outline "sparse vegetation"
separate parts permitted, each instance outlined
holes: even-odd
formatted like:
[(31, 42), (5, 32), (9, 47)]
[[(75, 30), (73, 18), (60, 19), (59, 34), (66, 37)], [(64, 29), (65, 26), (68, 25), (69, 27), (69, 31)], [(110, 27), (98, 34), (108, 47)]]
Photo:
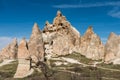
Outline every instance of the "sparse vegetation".
[(13, 78), (14, 75), (16, 71), (18, 62), (16, 61), (12, 62), (11, 64), (5, 65), (1, 67), (0, 68), (0, 80), (3, 80), (7, 78)]
[[(50, 71), (50, 75), (52, 70), (52, 72), (53, 72), (51, 76), (49, 76), (49, 80), (119, 80), (120, 76), (119, 73), (120, 75), (120, 71), (116, 71), (108, 70), (103, 69), (89, 66), (83, 67), (82, 65), (76, 64), (69, 64), (67, 65), (55, 66), (51, 66), (53, 67), (49, 70), (48, 75)], [(18, 62), (16, 61), (15, 61), (10, 64), (6, 65), (2, 67), (0, 67), (0, 80), (46, 80), (46, 78), (45, 78), (43, 73), (39, 72), (35, 69), (33, 70), (35, 70), (33, 74), (25, 78), (21, 79), (14, 79), (13, 77), (16, 71), (17, 66)], [(100, 67), (104, 67), (110, 69), (115, 69), (120, 70), (120, 66), (119, 68), (120, 65), (105, 64), (103, 63), (98, 65)], [(78, 54), (72, 55), (74, 54), (65, 56), (66, 57), (75, 57), (73, 58), (78, 60), (77, 58)], [(51, 62), (56, 62), (53, 60), (51, 60)], [(87, 61), (82, 61), (85, 62), (87, 63)], [(85, 58), (81, 59), (84, 60), (84, 59)]]
[(95, 61), (99, 62), (103, 60), (94, 60), (86, 58), (85, 56), (80, 54), (81, 53), (75, 53), (77, 52), (63, 56), (59, 56), (61, 57), (64, 57), (71, 58), (75, 59), (83, 63), (88, 64), (89, 64)]
[(113, 65), (112, 63), (108, 64), (102, 63), (103, 64), (99, 64), (98, 66), (107, 68), (112, 69), (116, 69), (120, 70), (120, 65)]

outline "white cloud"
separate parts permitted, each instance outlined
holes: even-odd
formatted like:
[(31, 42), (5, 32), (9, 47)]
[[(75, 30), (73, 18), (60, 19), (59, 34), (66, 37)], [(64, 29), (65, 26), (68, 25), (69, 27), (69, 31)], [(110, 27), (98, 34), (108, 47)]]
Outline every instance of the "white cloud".
[(108, 15), (109, 15), (116, 18), (120, 18), (120, 11), (119, 7), (114, 7), (116, 8), (112, 8), (114, 9), (109, 12), (108, 11)]
[(115, 1), (117, 2), (100, 2), (94, 3), (80, 4), (72, 4), (74, 5), (70, 4), (63, 4), (57, 5), (53, 5), (54, 8), (85, 8), (96, 7), (109, 6), (120, 6), (120, 1)]

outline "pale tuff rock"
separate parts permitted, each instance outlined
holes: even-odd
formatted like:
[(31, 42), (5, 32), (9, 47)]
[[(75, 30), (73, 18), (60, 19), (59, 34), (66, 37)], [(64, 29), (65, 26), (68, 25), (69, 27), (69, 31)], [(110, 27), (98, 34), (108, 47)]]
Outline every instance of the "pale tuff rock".
[(120, 57), (118, 58), (116, 58), (113, 62), (113, 64), (118, 65), (119, 64), (120, 66)]
[(30, 61), (23, 59), (19, 59), (19, 63), (15, 74), (14, 77), (15, 78), (23, 78), (28, 76), (32, 74), (34, 70), (32, 69), (30, 69)]
[(45, 43), (45, 51), (47, 56), (48, 54), (55, 57), (56, 56), (64, 55), (69, 54), (73, 52), (75, 51), (73, 50), (78, 50), (73, 48), (76, 47), (78, 45), (79, 45), (80, 34), (79, 33), (76, 29), (72, 27), (70, 23), (66, 20), (65, 15), (64, 17), (60, 11), (59, 12), (58, 10), (57, 15), (54, 19), (53, 24), (51, 24), (47, 22), (46, 23), (45, 27), (43, 31), (43, 39)]
[(51, 27), (52, 29), (52, 24), (51, 24), (47, 21), (46, 20), (45, 26), (43, 32), (47, 32), (48, 30), (52, 30)]
[[(120, 61), (119, 58), (120, 60), (120, 36), (118, 36), (114, 33), (111, 33), (105, 46), (105, 61), (108, 62), (113, 62), (114, 64), (114, 60), (116, 65), (118, 63), (116, 62), (120, 63), (120, 62), (117, 62)], [(117, 59), (117, 60), (116, 61), (116, 59)]]
[(92, 27), (89, 27), (85, 34), (83, 34), (85, 35), (81, 37), (80, 46), (80, 52), (81, 54), (86, 56), (86, 57), (94, 60), (103, 59), (104, 57), (104, 46), (101, 41), (99, 37), (99, 36), (96, 35), (93, 31)]
[(20, 43), (18, 49), (18, 59), (24, 59), (30, 56), (28, 49), (28, 44), (26, 40), (24, 39), (26, 38), (23, 38)]
[(29, 51), (31, 56), (36, 56), (38, 59), (39, 60), (43, 61), (44, 59), (45, 52), (44, 51), (44, 44), (42, 36), (42, 32), (40, 31), (38, 26), (36, 22), (33, 27), (32, 33), (29, 41), (28, 48), (29, 46)]
[(1, 60), (8, 59), (16, 59), (17, 58), (17, 54), (18, 48), (17, 39), (15, 38), (11, 44), (10, 44), (6, 47), (1, 50), (0, 55)]
[(62, 15), (63, 14), (59, 11), (58, 10), (56, 17), (54, 18), (53, 25), (57, 27), (58, 26), (63, 24), (61, 23), (65, 23), (66, 21), (66, 17)]
[(14, 78), (21, 78), (28, 77), (26, 75), (31, 71), (30, 68), (30, 61), (26, 59), (30, 56), (28, 49), (28, 45), (26, 40), (24, 39), (26, 38), (23, 38), (20, 43), (18, 49), (18, 62), (19, 62), (16, 73), (15, 72)]

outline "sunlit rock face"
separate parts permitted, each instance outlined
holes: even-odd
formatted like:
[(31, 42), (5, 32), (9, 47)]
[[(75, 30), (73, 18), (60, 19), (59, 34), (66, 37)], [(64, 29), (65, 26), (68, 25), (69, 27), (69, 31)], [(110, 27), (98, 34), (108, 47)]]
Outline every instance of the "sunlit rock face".
[(24, 59), (30, 56), (28, 49), (28, 44), (26, 40), (24, 39), (26, 38), (23, 38), (20, 43), (18, 49), (18, 59)]
[(81, 38), (80, 43), (80, 52), (81, 54), (86, 56), (88, 58), (95, 60), (103, 59), (104, 57), (104, 46), (101, 41), (98, 35), (97, 35), (93, 32), (93, 28), (91, 27), (89, 27), (86, 32)]
[(109, 37), (105, 46), (105, 62), (113, 62), (115, 64), (120, 64), (120, 36), (119, 36), (112, 32), (109, 36)]
[(0, 54), (0, 58), (1, 60), (8, 59), (16, 59), (17, 58), (18, 46), (17, 39), (16, 38), (11, 42), (13, 43), (11, 43), (6, 47), (1, 50)]
[(53, 24), (51, 24), (47, 21), (45, 25), (45, 27), (43, 31), (43, 39), (45, 43), (45, 51), (48, 57), (53, 56), (53, 57), (58, 56), (70, 54), (76, 50), (78, 50), (74, 48), (78, 46), (79, 46), (80, 35), (78, 31), (73, 27), (72, 26), (67, 20), (65, 16), (64, 17), (60, 11), (58, 11), (56, 16), (53, 21)]
[(39, 60), (43, 61), (44, 59), (45, 52), (44, 51), (44, 44), (43, 40), (42, 33), (39, 28), (36, 22), (33, 27), (32, 33), (28, 44), (29, 50), (31, 56), (36, 56), (38, 59)]
[(23, 38), (20, 43), (18, 47), (18, 64), (16, 72), (14, 76), (14, 78), (22, 78), (26, 77), (26, 76), (30, 71), (30, 61), (26, 59), (30, 56), (28, 49), (28, 44), (25, 38)]

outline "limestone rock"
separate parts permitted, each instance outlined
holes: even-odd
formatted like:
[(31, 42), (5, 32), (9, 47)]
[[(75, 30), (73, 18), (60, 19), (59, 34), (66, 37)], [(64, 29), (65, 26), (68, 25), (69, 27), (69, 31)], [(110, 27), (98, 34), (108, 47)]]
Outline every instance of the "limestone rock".
[(6, 47), (1, 50), (0, 54), (1, 60), (8, 59), (16, 59), (17, 57), (18, 48), (17, 39), (15, 38), (12, 42), (11, 44), (10, 44)]
[(29, 46), (29, 51), (31, 55), (32, 56), (36, 56), (38, 59), (43, 61), (44, 59), (45, 52), (44, 51), (44, 44), (42, 36), (42, 33), (39, 29), (37, 23), (35, 23), (33, 27), (32, 34), (29, 41), (28, 48)]
[(96, 35), (93, 31), (92, 27), (89, 27), (86, 32), (81, 38), (80, 45), (80, 52), (83, 56), (84, 55), (88, 58), (95, 60), (103, 59), (104, 57), (104, 46), (101, 41), (99, 37), (99, 36)]
[(18, 59), (24, 59), (30, 56), (28, 49), (28, 44), (26, 40), (24, 39), (26, 38), (23, 38), (20, 43), (18, 49)]
[[(109, 37), (107, 42), (105, 46), (105, 62), (114, 62), (115, 60), (115, 64), (117, 64), (116, 61), (118, 62), (118, 60), (115, 59), (120, 59), (120, 36), (118, 36), (114, 33), (112, 32)], [(120, 63), (120, 62), (119, 62), (119, 63)]]

